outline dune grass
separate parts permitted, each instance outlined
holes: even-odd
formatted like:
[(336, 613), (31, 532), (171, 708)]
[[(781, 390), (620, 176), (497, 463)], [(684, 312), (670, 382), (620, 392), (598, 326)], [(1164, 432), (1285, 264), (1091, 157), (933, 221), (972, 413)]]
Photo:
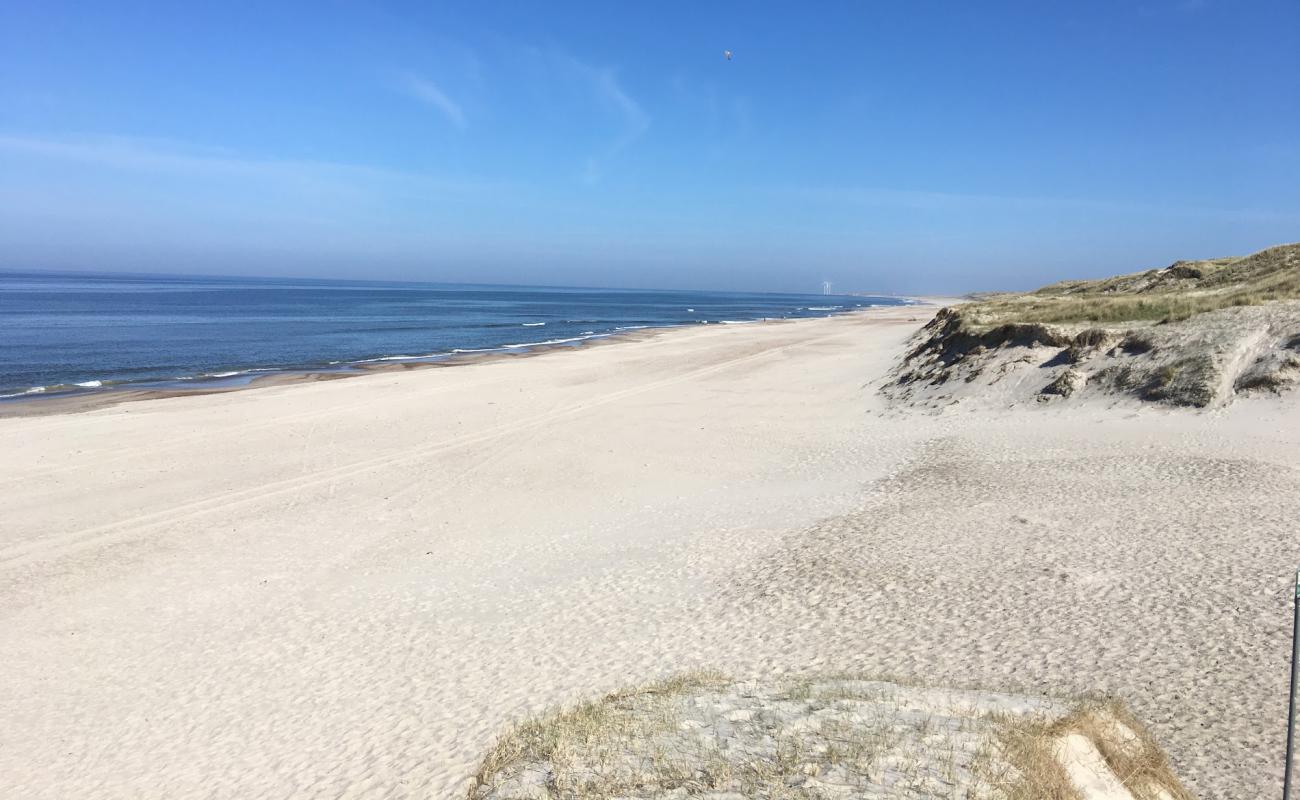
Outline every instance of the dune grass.
[[(499, 739), (481, 763), (468, 796), (475, 798), (514, 764), (549, 763), (555, 771), (552, 790), (575, 800), (591, 800), (615, 796), (621, 789), (637, 783), (645, 770), (655, 773), (656, 779), (669, 785), (688, 785), (699, 780), (695, 768), (688, 768), (668, 753), (657, 753), (652, 764), (627, 763), (624, 757), (631, 741), (648, 741), (675, 728), (676, 720), (668, 704), (652, 701), (727, 684), (727, 676), (711, 671), (688, 672), (642, 687), (612, 692), (599, 699), (587, 701), (521, 722)], [(634, 702), (639, 713), (628, 713), (628, 706)]]
[(1054, 754), (1055, 745), (1067, 734), (1081, 734), (1093, 743), (1110, 769), (1137, 800), (1194, 800), (1194, 796), (1174, 777), (1164, 754), (1143, 726), (1119, 703), (1112, 700), (1093, 700), (1084, 703), (1069, 716), (1049, 722), (1034, 718), (1009, 718), (1003, 722), (1001, 733), (1002, 746), (1008, 762), (1016, 768), (994, 778), (992, 785), (1009, 800), (1078, 800), (1078, 795)]
[(819, 800), (833, 784), (841, 792), (853, 786), (911, 796), (1021, 800), (1078, 800), (1056, 751), (1067, 734), (1085, 736), (1137, 800), (1191, 800), (1144, 729), (1117, 702), (1064, 700), (1052, 710), (959, 710), (973, 701), (969, 696), (936, 715), (919, 687), (858, 678), (793, 680), (767, 686), (734, 683), (715, 672), (696, 672), (637, 689), (625, 690), (525, 721), (501, 737), (483, 762), (468, 795), (471, 800), (606, 800), (617, 798), (683, 797), (720, 792), (770, 800)]
[(1179, 321), (1200, 313), (1231, 307), (1257, 305), (1274, 301), (1300, 299), (1300, 243), (1273, 247), (1244, 257), (1192, 262), (1179, 262), (1167, 268), (1092, 281), (1067, 281), (1022, 294), (994, 296), (963, 307), (962, 314), (974, 325), (984, 328), (1008, 322), (1063, 324)]

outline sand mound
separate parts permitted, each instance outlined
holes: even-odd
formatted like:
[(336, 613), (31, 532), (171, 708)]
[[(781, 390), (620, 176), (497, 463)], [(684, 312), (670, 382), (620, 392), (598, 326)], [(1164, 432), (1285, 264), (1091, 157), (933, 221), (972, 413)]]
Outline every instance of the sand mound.
[(922, 330), (882, 388), (887, 396), (911, 406), (943, 406), (973, 398), (1011, 404), (1093, 395), (1121, 396), (1168, 405), (1202, 408), (1226, 404), (1241, 394), (1263, 391), (1278, 392), (1300, 380), (1300, 244), (1280, 245), (1243, 257), (1177, 262), (1165, 268), (1099, 280), (1062, 282), (1029, 293), (984, 295), (961, 307), (944, 309)]
[(471, 800), (528, 800), (622, 798), (821, 798), (844, 797), (1081, 798), (1085, 800), (1172, 800), (1190, 797), (1167, 770), (1163, 754), (1119, 706), (977, 691), (929, 688), (882, 681), (845, 678), (738, 683), (715, 674), (694, 674), (636, 690), (625, 691), (527, 722), (505, 735), (486, 758), (469, 793)]
[(888, 396), (907, 405), (937, 407), (968, 400), (990, 400), (1011, 404), (1091, 396), (1123, 397), (1174, 406), (1203, 408), (1224, 405), (1245, 394), (1284, 391), (1300, 379), (1300, 300), (1212, 310), (1174, 323), (1088, 324), (1003, 323), (986, 330), (973, 321), (979, 313), (962, 307), (943, 309), (920, 333), (881, 389)]

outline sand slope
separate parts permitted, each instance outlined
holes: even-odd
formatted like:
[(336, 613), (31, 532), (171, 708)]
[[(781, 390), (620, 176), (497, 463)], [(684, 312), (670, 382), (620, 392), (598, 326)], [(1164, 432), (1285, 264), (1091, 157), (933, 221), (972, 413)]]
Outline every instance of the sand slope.
[(457, 796), (496, 731), (525, 712), (691, 667), (716, 667), (737, 675), (833, 669), (886, 671), (953, 683), (1118, 691), (1149, 724), (1185, 780), (1205, 797), (1251, 797), (1279, 787), (1289, 619), (1288, 572), (1300, 558), (1297, 518), (1300, 416), (1295, 403), (1265, 400), (1206, 414), (1093, 406), (920, 416), (887, 411), (875, 388), (919, 324), (905, 308), (855, 317), (687, 330), (623, 344), (521, 360), (193, 398), (138, 402), (83, 414), (0, 420), (0, 745), (0, 795), (31, 797)]

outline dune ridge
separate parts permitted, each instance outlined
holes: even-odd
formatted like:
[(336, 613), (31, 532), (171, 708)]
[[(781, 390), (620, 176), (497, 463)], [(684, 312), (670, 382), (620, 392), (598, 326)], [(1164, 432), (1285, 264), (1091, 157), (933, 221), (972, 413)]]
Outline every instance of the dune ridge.
[(984, 296), (973, 302), (943, 309), (923, 330), (883, 384), (882, 392), (904, 405), (933, 408), (970, 401), (1007, 405), (1081, 398), (1117, 398), (1177, 406), (1203, 408), (1226, 405), (1240, 398), (1289, 390), (1300, 377), (1300, 245), (1280, 245), (1245, 257), (1193, 262), (1181, 261), (1161, 269), (1101, 280), (1062, 282), (1025, 294)]

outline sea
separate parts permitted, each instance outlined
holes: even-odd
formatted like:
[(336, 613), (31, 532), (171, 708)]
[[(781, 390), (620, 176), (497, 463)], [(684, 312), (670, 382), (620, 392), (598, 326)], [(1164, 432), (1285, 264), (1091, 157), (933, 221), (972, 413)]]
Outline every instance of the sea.
[(520, 353), (542, 347), (571, 346), (644, 328), (751, 323), (755, 321), (825, 316), (870, 306), (907, 304), (908, 299), (843, 295), (623, 290), (521, 286), (120, 274), (0, 271), (0, 402), (121, 389), (221, 388), (242, 385), (263, 374), (282, 372), (358, 371), (369, 363), (392, 361), (434, 361), (469, 353)]

